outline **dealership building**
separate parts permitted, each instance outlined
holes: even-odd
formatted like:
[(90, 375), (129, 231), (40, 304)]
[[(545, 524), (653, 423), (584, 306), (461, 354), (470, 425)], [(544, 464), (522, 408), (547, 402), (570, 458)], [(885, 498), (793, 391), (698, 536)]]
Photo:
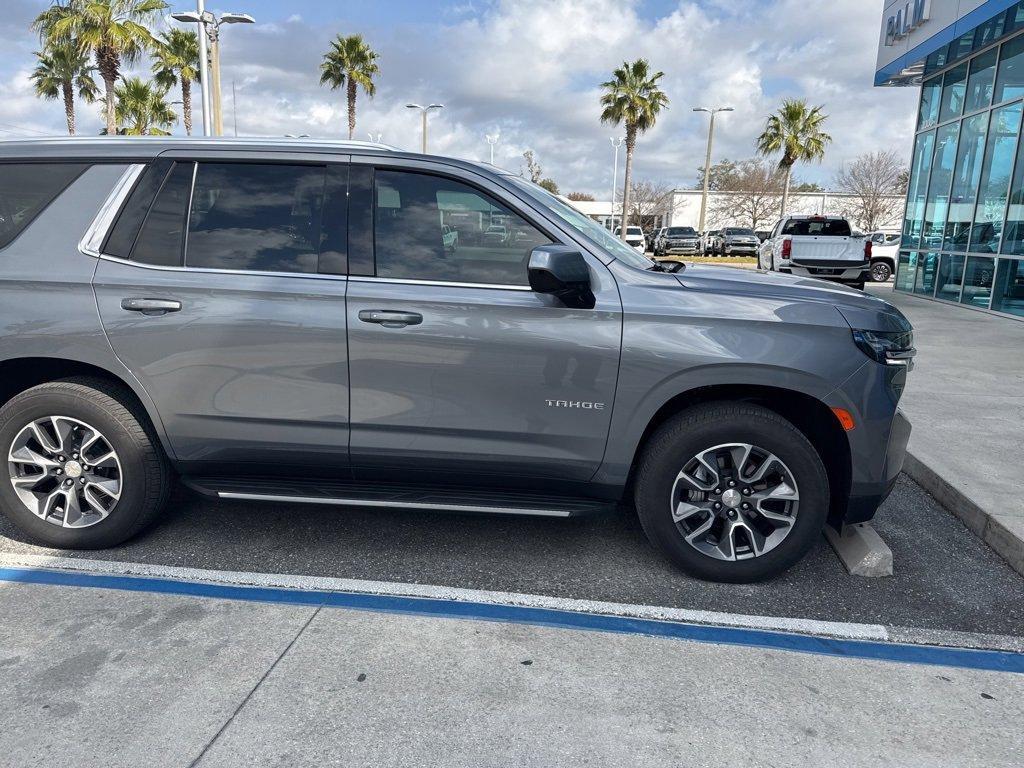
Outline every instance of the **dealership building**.
[(1020, 141), (1024, 103), (1024, 1), (992, 0), (887, 0), (882, 17), (875, 81), (878, 86), (915, 86), (920, 92), (910, 164), (911, 171), (895, 289), (967, 306), (1024, 317), (1024, 144)]

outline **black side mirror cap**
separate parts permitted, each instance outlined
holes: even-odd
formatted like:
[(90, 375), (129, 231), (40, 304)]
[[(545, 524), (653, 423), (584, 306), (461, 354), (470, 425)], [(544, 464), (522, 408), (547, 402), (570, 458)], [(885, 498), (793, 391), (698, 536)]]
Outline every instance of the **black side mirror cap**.
[(585, 259), (580, 251), (570, 246), (558, 245), (544, 245), (533, 249), (529, 257), (528, 275), (530, 286), (535, 292), (554, 295), (567, 307), (587, 309), (593, 309), (596, 302), (591, 287), (590, 271)]

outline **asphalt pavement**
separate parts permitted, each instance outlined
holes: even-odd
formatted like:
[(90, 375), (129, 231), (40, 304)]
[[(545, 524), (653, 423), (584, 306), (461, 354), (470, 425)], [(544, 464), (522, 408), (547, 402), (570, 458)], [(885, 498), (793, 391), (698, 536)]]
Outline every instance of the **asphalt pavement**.
[(333, 577), (499, 591), (722, 612), (1013, 636), (1024, 636), (1024, 579), (911, 481), (903, 477), (878, 514), (875, 527), (894, 552), (895, 576), (877, 579), (849, 576), (823, 538), (809, 556), (780, 578), (758, 585), (730, 585), (699, 582), (678, 572), (651, 548), (629, 508), (615, 515), (569, 520), (450, 515), (386, 509), (362, 510), (313, 506), (214, 501), (179, 488), (164, 521), (132, 542), (110, 550), (87, 552), (61, 551), (32, 546), (6, 520), (0, 520), (0, 553), (29, 553), (220, 570)]

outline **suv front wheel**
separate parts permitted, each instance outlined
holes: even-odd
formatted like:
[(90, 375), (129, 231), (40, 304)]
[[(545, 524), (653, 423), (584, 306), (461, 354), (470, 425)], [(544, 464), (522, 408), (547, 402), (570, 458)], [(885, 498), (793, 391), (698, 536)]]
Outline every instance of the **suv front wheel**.
[(171, 470), (145, 416), (122, 388), (101, 379), (77, 378), (45, 383), (22, 392), (0, 408), (0, 448), (8, 476), (0, 478), (0, 510), (33, 540), (55, 548), (90, 549), (114, 546), (134, 536), (157, 517), (166, 502), (171, 482)]
[(713, 581), (745, 583), (774, 577), (791, 566), (808, 552), (823, 531), (830, 501), (827, 474), (817, 451), (798, 429), (774, 412), (752, 404), (723, 402), (695, 406), (663, 423), (646, 447), (637, 472), (635, 500), (641, 524), (652, 543), (683, 571), (698, 578)]

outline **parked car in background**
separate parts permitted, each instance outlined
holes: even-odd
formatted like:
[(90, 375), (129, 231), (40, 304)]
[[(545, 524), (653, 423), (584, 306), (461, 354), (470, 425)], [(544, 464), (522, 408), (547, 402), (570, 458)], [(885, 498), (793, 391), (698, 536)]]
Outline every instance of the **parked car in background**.
[(722, 231), (721, 242), (721, 253), (725, 256), (756, 256), (760, 242), (752, 229), (739, 227), (727, 227)]
[(704, 236), (702, 249), (705, 255), (716, 255), (718, 252), (718, 248), (721, 235), (721, 230), (710, 230)]
[(700, 239), (695, 229), (691, 227), (668, 227), (660, 241), (659, 250), (654, 253), (656, 258), (672, 255), (696, 255), (700, 253)]
[[(640, 253), (643, 254), (646, 246), (643, 232), (640, 226), (627, 226), (624, 241)], [(621, 231), (621, 227), (617, 226), (614, 232), (615, 236), (619, 238)]]
[(872, 246), (870, 266), (871, 270), (871, 279), (875, 282), (886, 282), (891, 279), (896, 270), (897, 261), (901, 238), (899, 233), (891, 233), (875, 232), (870, 235)]
[(657, 253), (659, 252), (664, 235), (669, 227), (661, 227), (655, 231), (655, 235), (652, 247), (652, 252)]
[(872, 251), (871, 239), (854, 236), (848, 220), (842, 217), (810, 215), (791, 215), (777, 222), (770, 238), (760, 245), (759, 268), (767, 270), (831, 280), (862, 289), (869, 276)]
[(656, 238), (659, 230), (655, 228), (644, 230), (645, 247), (647, 251), (653, 252)]
[(510, 237), (507, 227), (502, 224), (490, 224), (483, 234), (482, 240), (485, 245), (504, 245), (509, 242)]
[[(562, 518), (614, 511), (623, 500), (633, 505), (649, 540), (677, 567), (699, 578), (746, 583), (778, 575), (819, 543), (825, 523), (837, 528), (869, 520), (897, 482), (910, 430), (897, 405), (914, 355), (912, 327), (898, 310), (884, 302), (817, 281), (711, 266), (655, 263), (540, 186), (485, 164), (402, 152), (358, 142), (108, 137), (0, 142), (0, 456), (0, 511), (31, 540), (63, 550), (115, 547), (160, 519), (177, 479), (210, 498)], [(489, 239), (445, 253), (443, 223), (451, 212), (468, 210), (502, 211), (505, 223), (488, 228)], [(510, 246), (500, 230), (529, 233)]]

